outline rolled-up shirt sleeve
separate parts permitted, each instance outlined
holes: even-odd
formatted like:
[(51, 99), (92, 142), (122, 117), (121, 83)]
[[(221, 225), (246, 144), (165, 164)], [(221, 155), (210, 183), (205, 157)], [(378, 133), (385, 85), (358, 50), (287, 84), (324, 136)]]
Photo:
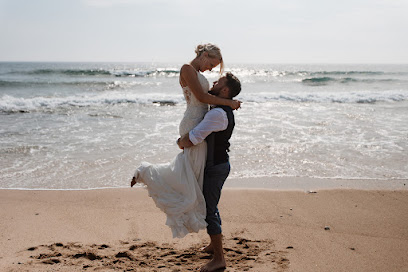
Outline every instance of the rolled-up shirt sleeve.
[(226, 113), (223, 109), (219, 108), (215, 108), (207, 112), (203, 120), (193, 129), (189, 133), (189, 138), (191, 142), (195, 145), (199, 144), (199, 143), (203, 142), (206, 137), (213, 132), (221, 131), (225, 130), (228, 126), (228, 118)]

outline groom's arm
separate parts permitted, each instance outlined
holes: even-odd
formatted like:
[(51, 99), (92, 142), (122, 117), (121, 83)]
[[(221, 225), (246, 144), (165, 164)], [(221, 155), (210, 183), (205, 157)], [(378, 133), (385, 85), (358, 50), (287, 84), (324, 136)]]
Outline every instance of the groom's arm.
[(213, 132), (221, 131), (226, 129), (228, 125), (228, 119), (226, 113), (223, 109), (219, 108), (214, 108), (207, 113), (202, 121), (193, 129), (187, 134), (178, 139), (177, 143), (181, 149), (182, 149), (196, 145), (204, 141), (207, 136)]

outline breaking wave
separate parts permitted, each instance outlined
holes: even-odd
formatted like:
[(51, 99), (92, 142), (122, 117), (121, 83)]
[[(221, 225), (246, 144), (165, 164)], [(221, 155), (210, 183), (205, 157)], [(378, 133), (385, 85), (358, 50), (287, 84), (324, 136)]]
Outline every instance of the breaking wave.
[(344, 84), (351, 83), (356, 83), (358, 82), (367, 83), (386, 82), (397, 81), (399, 80), (391, 79), (361, 79), (348, 77), (344, 78), (324, 77), (313, 77), (311, 78), (307, 78), (302, 80), (302, 83), (313, 86), (326, 85), (330, 83), (346, 83)]
[(271, 93), (259, 93), (255, 95), (245, 95), (247, 94), (240, 95), (240, 99), (245, 102), (250, 102), (263, 103), (273, 101), (287, 101), (301, 103), (360, 103), (364, 104), (382, 102), (400, 102), (408, 100), (408, 93), (403, 91), (370, 91), (348, 92), (323, 92), (304, 93), (304, 92), (293, 93), (289, 92)]
[(0, 100), (0, 112), (7, 113), (28, 112), (46, 110), (51, 110), (59, 108), (97, 107), (99, 106), (121, 104), (149, 104), (158, 103), (164, 105), (174, 105), (183, 101), (183, 97), (180, 95), (174, 95), (152, 94), (145, 96), (133, 94), (126, 94), (110, 93), (112, 94), (88, 95), (80, 95), (64, 97), (45, 97), (21, 98), (5, 95)]
[[(5, 113), (30, 112), (33, 111), (50, 110), (60, 108), (93, 107), (121, 104), (152, 104), (157, 103), (161, 105), (175, 105), (181, 103), (185, 103), (183, 96), (178, 94), (166, 94), (160, 93), (138, 94), (114, 92), (116, 93), (108, 93), (93, 95), (79, 95), (63, 97), (46, 97), (20, 98), (8, 95), (4, 95), (0, 100), (0, 112)], [(403, 91), (391, 91), (367, 92), (361, 91), (359, 92), (339, 92), (341, 93), (329, 92), (303, 93), (302, 92), (294, 93), (285, 92), (273, 93), (251, 93), (253, 94), (244, 93), (239, 96), (239, 99), (244, 102), (267, 103), (265, 102), (281, 101), (303, 103), (307, 102), (320, 103), (366, 103), (389, 102), (399, 102), (408, 100), (408, 93)]]
[(36, 75), (53, 75), (76, 76), (104, 76), (127, 77), (173, 77), (179, 75), (179, 71), (175, 69), (163, 69), (160, 68), (152, 70), (123, 70), (115, 69), (111, 70), (101, 69), (37, 69), (29, 71), (17, 71), (9, 72), (9, 74)]

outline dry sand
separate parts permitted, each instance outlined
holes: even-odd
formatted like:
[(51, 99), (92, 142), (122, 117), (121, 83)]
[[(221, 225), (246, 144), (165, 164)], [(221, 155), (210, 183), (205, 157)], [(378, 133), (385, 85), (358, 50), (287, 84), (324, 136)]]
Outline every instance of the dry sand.
[[(350, 190), (320, 190), (316, 192), (233, 189), (224, 189), (219, 208), (223, 219), (225, 249), (228, 271), (408, 271), (408, 190), (395, 191), (387, 190), (378, 191)], [(78, 191), (44, 191), (0, 190), (0, 271), (195, 271), (211, 257), (198, 251), (207, 241), (207, 233), (189, 234), (185, 239), (172, 239), (170, 230), (165, 225), (165, 217), (148, 196), (146, 190), (139, 188)]]

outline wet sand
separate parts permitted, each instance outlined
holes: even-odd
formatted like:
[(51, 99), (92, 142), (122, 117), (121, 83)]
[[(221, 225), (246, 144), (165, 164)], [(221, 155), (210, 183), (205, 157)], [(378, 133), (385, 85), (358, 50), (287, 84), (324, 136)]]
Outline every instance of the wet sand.
[[(312, 192), (291, 190), (287, 191), (225, 188), (221, 199), (220, 210), (223, 220), (225, 251), (228, 271), (404, 271), (408, 266), (408, 190), (316, 190)], [(0, 190), (0, 271), (195, 271), (212, 257), (198, 250), (209, 241), (205, 231), (195, 234), (189, 234), (185, 239), (172, 239), (170, 230), (165, 224), (165, 216), (154, 204), (143, 188), (78, 191), (48, 191)]]

